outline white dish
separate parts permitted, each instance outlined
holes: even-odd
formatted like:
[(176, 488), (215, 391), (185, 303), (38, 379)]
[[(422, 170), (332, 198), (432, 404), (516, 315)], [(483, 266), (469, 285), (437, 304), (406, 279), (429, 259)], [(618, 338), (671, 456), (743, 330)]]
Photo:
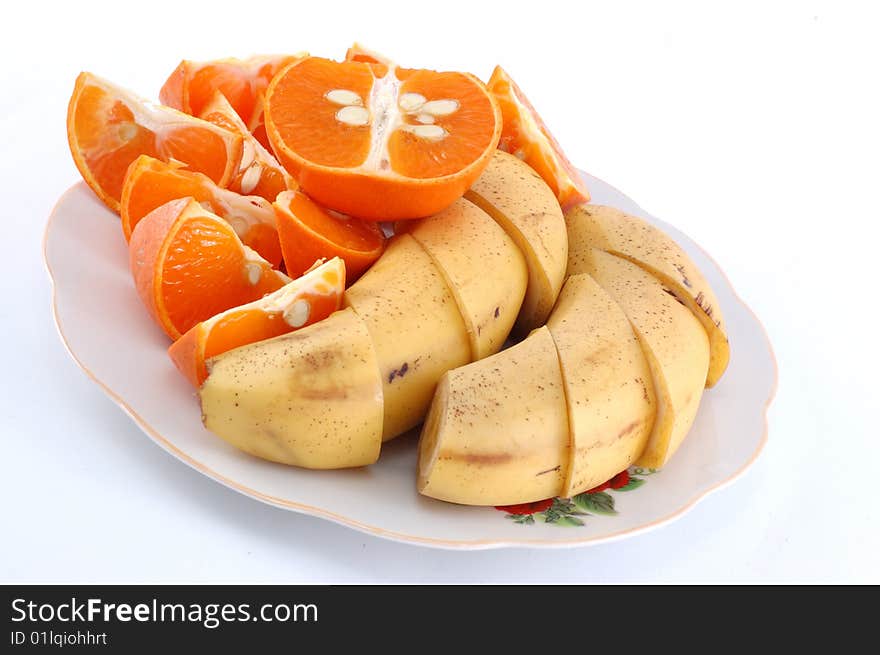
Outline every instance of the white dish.
[[(766, 411), (776, 390), (777, 372), (771, 347), (760, 322), (737, 295), (715, 262), (682, 232), (646, 214), (626, 196), (600, 180), (585, 175), (595, 203), (612, 205), (658, 224), (677, 240), (700, 266), (716, 292), (728, 324), (733, 359), (726, 374), (716, 387), (706, 392), (690, 435), (666, 469), (649, 476), (637, 490), (608, 490), (583, 506), (591, 513), (552, 523), (543, 522), (544, 513), (517, 520), (495, 509), (457, 506), (421, 497), (415, 490), (416, 435), (386, 443), (379, 463), (364, 469), (326, 472), (302, 470), (265, 462), (237, 451), (202, 427), (197, 397), (166, 356), (167, 338), (151, 321), (135, 293), (128, 267), (128, 254), (118, 219), (80, 182), (62, 195), (47, 223), (43, 253), (54, 287), (54, 315), (61, 338), (78, 365), (159, 445), (196, 470), (248, 496), (279, 507), (323, 518), (384, 538), (441, 548), (478, 549), (510, 546), (559, 547), (600, 543), (635, 535), (677, 518), (708, 494), (733, 481), (753, 463), (767, 440)], [(611, 501), (617, 514), (601, 513)]]

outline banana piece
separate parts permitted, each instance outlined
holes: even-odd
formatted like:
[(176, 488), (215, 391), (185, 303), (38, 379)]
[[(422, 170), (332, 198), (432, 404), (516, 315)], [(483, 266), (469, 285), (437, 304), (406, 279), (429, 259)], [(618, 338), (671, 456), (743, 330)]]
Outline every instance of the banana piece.
[(464, 199), (459, 199), (447, 209), (432, 217), (416, 222), (408, 221), (400, 224), (425, 250), (444, 275), (448, 287), (453, 294), (464, 321), (470, 341), (472, 360), (480, 360), (499, 351), (510, 333), (523, 301), (527, 282), (527, 269), (524, 257), (507, 233), (483, 211)]
[[(201, 390), (205, 426), (247, 452), (274, 461), (316, 468), (366, 465), (376, 460), (381, 442), (399, 435), (422, 422), (440, 378), (447, 371), (499, 350), (518, 315), (527, 282), (526, 261), (511, 238), (483, 211), (462, 198), (438, 216), (413, 223), (393, 239), (374, 266), (344, 293), (344, 311), (296, 333), (296, 341), (269, 340), (234, 350), (210, 361), (208, 377)], [(369, 407), (358, 393), (369, 378), (372, 383)], [(351, 370), (351, 392), (346, 381), (336, 379), (341, 371)], [(301, 398), (314, 400), (311, 406)]]
[(571, 496), (598, 485), (633, 463), (643, 452), (651, 434), (657, 409), (652, 372), (623, 309), (588, 274), (569, 277), (546, 326), (538, 329), (520, 343), (496, 355), (448, 372), (441, 382), (421, 434), (418, 485), (421, 494), (456, 503), (480, 505), (502, 505), (533, 501), (556, 495)]
[(267, 460), (309, 468), (325, 469), (369, 465), (378, 459), (381, 444), (383, 413), (382, 384), (375, 352), (365, 322), (349, 308), (335, 313), (326, 319), (294, 332), (229, 351), (207, 361), (208, 376), (199, 392), (205, 426), (239, 449)]
[(600, 484), (631, 465), (644, 451), (654, 423), (657, 408), (651, 371), (637, 339), (623, 310), (589, 275), (581, 274), (568, 277), (547, 324), (558, 352), (564, 385), (571, 439), (570, 460), (561, 496), (570, 497)]
[(640, 465), (660, 469), (676, 450), (686, 435), (696, 414), (705, 384), (709, 361), (709, 342), (705, 331), (689, 310), (651, 274), (629, 261), (595, 248), (583, 248), (574, 254), (569, 263), (570, 274), (588, 273), (622, 308), (637, 335), (650, 368), (657, 397), (657, 416), (645, 450), (636, 462)]
[(710, 347), (710, 361), (706, 386), (711, 387), (721, 378), (729, 362), (730, 348), (720, 304), (709, 284), (696, 265), (678, 244), (664, 232), (639, 218), (627, 214), (615, 208), (597, 205), (580, 205), (570, 210), (565, 216), (568, 229), (570, 260), (577, 260), (579, 253), (591, 246), (624, 258), (640, 266), (656, 277), (680, 299), (701, 323), (708, 334)]
[(455, 299), (444, 280), (444, 275), (417, 241), (409, 234), (402, 234), (392, 239), (382, 256), (345, 294), (343, 303), (354, 310), (365, 323), (375, 350), (382, 382), (384, 402), (383, 440), (388, 440), (412, 428), (421, 422), (431, 402), (437, 383), (445, 372), (471, 361), (471, 347), (466, 327)]
[(532, 501), (558, 495), (562, 490), (568, 463), (569, 430), (562, 376), (554, 342), (547, 327), (540, 327), (523, 341), (495, 355), (449, 372), (441, 380), (424, 424), (419, 444), (418, 489), (424, 495), (454, 503), (478, 505), (503, 505)]
[(545, 323), (552, 309), (564, 281), (568, 254), (566, 229), (562, 212), (553, 192), (535, 171), (518, 158), (502, 151), (496, 151), (487, 168), (466, 194), (466, 198), (488, 213), (510, 236), (520, 248), (528, 264), (529, 277), (524, 302), (514, 328), (515, 333), (522, 336)]

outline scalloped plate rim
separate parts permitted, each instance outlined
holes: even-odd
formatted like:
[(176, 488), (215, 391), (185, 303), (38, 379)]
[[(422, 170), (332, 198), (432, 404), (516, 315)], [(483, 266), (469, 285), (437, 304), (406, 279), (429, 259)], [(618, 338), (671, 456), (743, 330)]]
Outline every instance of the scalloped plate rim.
[[(52, 313), (56, 330), (65, 349), (76, 364), (153, 442), (190, 467), (229, 488), (271, 506), (327, 520), (363, 533), (398, 542), (450, 550), (485, 550), (499, 548), (569, 548), (610, 543), (645, 533), (666, 525), (681, 517), (710, 495), (731, 485), (751, 467), (765, 448), (768, 438), (768, 412), (778, 390), (778, 364), (766, 329), (752, 309), (736, 291), (725, 272), (711, 256), (695, 240), (689, 239), (715, 267), (737, 302), (747, 311), (761, 331), (773, 369), (773, 380), (762, 410), (763, 433), (751, 457), (739, 468), (724, 479), (697, 491), (690, 499), (671, 513), (639, 526), (605, 534), (564, 540), (528, 539), (447, 540), (390, 530), (363, 522), (322, 508), (268, 495), (239, 483), (219, 473), (181, 450), (136, 412), (123, 398), (81, 361), (69, 343), (61, 323), (57, 306), (57, 285), (47, 251), (48, 240), (52, 223), (63, 200), (85, 183), (80, 181), (74, 184), (61, 194), (50, 212), (43, 234), (41, 248), (44, 266), (50, 280)], [(591, 176), (632, 202), (640, 211), (659, 223), (665, 223), (646, 212), (626, 195), (608, 183)]]

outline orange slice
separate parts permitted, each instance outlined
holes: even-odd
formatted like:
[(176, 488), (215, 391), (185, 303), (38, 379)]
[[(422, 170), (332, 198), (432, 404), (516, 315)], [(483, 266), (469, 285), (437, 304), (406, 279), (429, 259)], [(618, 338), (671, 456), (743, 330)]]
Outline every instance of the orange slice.
[(217, 186), (206, 175), (185, 170), (182, 164), (175, 162), (163, 162), (143, 154), (131, 164), (125, 178), (120, 205), (121, 222), (126, 241), (130, 240), (132, 231), (139, 221), (153, 210), (171, 200), (191, 196), (209, 210), (228, 222), (245, 245), (251, 248), (275, 267), (282, 262), (281, 248), (275, 224), (275, 214), (269, 202), (258, 196), (244, 196)]
[(192, 198), (182, 198), (164, 204), (139, 221), (132, 234), (130, 244), (130, 265), (137, 291), (148, 311), (170, 338), (176, 339), (195, 325), (225, 310), (254, 301), (288, 283), (291, 279), (276, 270), (252, 250), (243, 245), (230, 225), (205, 209)]
[(287, 67), (274, 78), (266, 93), (266, 128), (274, 151), (284, 167), (294, 176), (304, 192), (322, 205), (350, 215), (373, 220), (411, 219), (435, 214), (459, 198), (486, 167), (501, 135), (501, 114), (495, 99), (478, 79), (467, 73), (404, 69), (360, 62), (336, 62), (311, 56)]
[(163, 103), (192, 115), (198, 115), (210, 101), (215, 91), (219, 91), (225, 96), (252, 133), (265, 147), (269, 147), (263, 122), (263, 95), (271, 80), (278, 71), (298, 59), (305, 57), (307, 52), (291, 55), (264, 55), (241, 59), (230, 58), (206, 62), (182, 61), (169, 77), (160, 91), (160, 98)]
[(316, 261), (324, 258), (339, 257), (345, 262), (349, 282), (355, 281), (382, 254), (386, 240), (378, 225), (342, 215), (333, 215), (312, 201), (308, 196), (298, 191), (287, 191), (280, 194), (273, 205), (276, 213), (276, 222), (286, 269), (294, 277), (309, 269)]
[(85, 71), (78, 76), (68, 107), (67, 124), (68, 141), (74, 161), (84, 180), (111, 209), (118, 212), (124, 177), (129, 166), (142, 153), (164, 160), (175, 159), (206, 175), (220, 186), (225, 186), (237, 171), (242, 152), (242, 140), (240, 136), (212, 124), (171, 109), (150, 103), (127, 91)]
[(284, 334), (322, 320), (340, 308), (345, 287), (345, 266), (341, 259), (334, 258), (259, 300), (230, 309), (196, 325), (181, 336), (167, 351), (179, 371), (196, 387), (200, 387), (208, 375), (204, 361), (229, 350)]
[(241, 135), (243, 139), (243, 152), (238, 172), (228, 184), (228, 188), (240, 194), (260, 196), (271, 202), (281, 192), (296, 184), (276, 160), (249, 131), (222, 92), (216, 91), (212, 98), (199, 114), (200, 118)]
[(503, 128), (499, 148), (522, 159), (534, 169), (554, 191), (561, 206), (566, 209), (577, 204), (589, 201), (590, 195), (579, 173), (565, 155), (560, 146), (525, 95), (507, 73), (500, 66), (496, 66), (487, 86), (498, 101), (503, 115)]
[(347, 51), (345, 57), (345, 61), (352, 61), (377, 64), (382, 64), (390, 67), (395, 64), (391, 59), (384, 55), (368, 48), (357, 42), (355, 42)]

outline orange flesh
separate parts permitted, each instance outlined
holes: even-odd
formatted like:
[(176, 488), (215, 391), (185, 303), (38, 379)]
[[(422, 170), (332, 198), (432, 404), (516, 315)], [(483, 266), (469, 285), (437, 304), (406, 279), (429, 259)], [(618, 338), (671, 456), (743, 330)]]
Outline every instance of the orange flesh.
[(79, 98), (74, 116), (73, 132), (77, 139), (85, 164), (110, 198), (116, 199), (120, 197), (125, 173), (130, 162), (142, 153), (158, 157), (154, 134), (134, 125), (134, 115), (123, 102), (115, 100), (100, 88), (88, 85), (83, 90)]
[(345, 61), (353, 61), (390, 66), (394, 64), (388, 57), (377, 52), (369, 50), (359, 43), (354, 43), (346, 52)]
[(273, 76), (285, 66), (299, 59), (302, 55), (279, 55), (275, 56), (259, 56), (244, 60), (230, 59), (207, 62), (182, 61), (164, 84), (160, 92), (160, 100), (167, 105), (193, 115), (198, 115), (210, 101), (216, 90), (220, 91), (228, 100), (242, 120), (253, 128), (262, 124), (262, 97)]
[(243, 242), (274, 266), (278, 266), (283, 262), (283, 257), (278, 232), (276, 226), (262, 222), (252, 224), (242, 238)]
[(217, 63), (206, 65), (195, 71), (190, 80), (188, 92), (189, 106), (188, 111), (195, 115), (200, 114), (205, 106), (211, 99), (215, 91), (220, 91), (229, 101), (243, 120), (249, 120), (252, 114), (255, 102), (255, 95), (252, 88), (252, 82), (248, 75), (239, 67), (225, 63)]
[(165, 160), (177, 159), (222, 185), (227, 182), (241, 156), (241, 138), (211, 124), (164, 107), (148, 104), (126, 91), (87, 73), (80, 73), (68, 109), (68, 140), (74, 160), (84, 179), (112, 209), (118, 210), (127, 167), (140, 155), (144, 154)]
[(335, 218), (300, 191), (283, 193), (274, 204), (278, 233), (288, 273), (295, 276), (304, 272), (320, 259), (338, 256), (345, 262), (347, 275), (350, 282), (358, 278), (381, 254), (384, 248), (385, 238), (377, 225), (352, 218), (347, 220)]
[[(355, 61), (337, 62), (311, 57), (289, 66), (274, 78), (266, 93), (266, 128), (276, 156), (311, 198), (331, 209), (370, 220), (386, 221), (419, 218), (439, 212), (460, 197), (486, 166), (501, 134), (501, 114), (496, 101), (476, 77), (463, 73), (402, 69), (387, 65)], [(420, 115), (418, 108), (408, 110), (399, 103), (402, 95), (409, 93), (422, 94), (427, 102), (444, 100), (454, 104), (454, 110)], [(343, 105), (327, 95), (332, 91), (344, 91), (354, 94), (351, 105)]]
[[(140, 221), (133, 232), (130, 244), (130, 260), (137, 290), (148, 310), (171, 338), (175, 339), (198, 323), (230, 308), (256, 300), (286, 284), (290, 280), (273, 269), (263, 260), (249, 257), (232, 228), (220, 218), (207, 212), (194, 199), (186, 198), (166, 203)], [(253, 268), (259, 273), (253, 285), (250, 278)]]
[[(204, 359), (208, 359), (219, 354), (248, 343), (252, 343), (290, 332), (294, 329), (285, 322), (281, 312), (264, 312), (255, 310), (230, 313), (212, 327), (205, 344)], [(306, 293), (298, 297), (309, 302), (311, 309), (309, 319), (302, 327), (313, 323), (333, 313), (338, 307), (338, 298), (326, 295)]]
[[(277, 161), (251, 134), (228, 100), (217, 91), (211, 100), (199, 115), (200, 118), (240, 135), (245, 142), (250, 142), (254, 152), (254, 159), (251, 167), (255, 166), (260, 168), (259, 180), (256, 185), (246, 191), (247, 195), (254, 195), (262, 197), (269, 201), (274, 201), (278, 194), (288, 189), (288, 181), (285, 173)], [(240, 169), (230, 182), (228, 188), (238, 193), (245, 193), (244, 184), (246, 169)]]
[(345, 126), (335, 118), (340, 106), (327, 100), (324, 94), (335, 89), (345, 89), (356, 93), (367, 104), (374, 81), (372, 67), (362, 63), (338, 63), (316, 58), (309, 58), (296, 65), (295, 83), (279, 87), (273, 97), (273, 113), (289, 117), (279, 128), (279, 134), (284, 143), (308, 160), (319, 165), (350, 168), (359, 166), (364, 162), (370, 149), (370, 126)]
[(231, 307), (249, 302), (283, 286), (283, 282), (265, 265), (256, 285), (250, 284), (245, 266), (246, 260), (237, 236), (229, 226), (213, 217), (190, 218), (174, 235), (168, 243), (161, 269), (161, 297), (169, 319), (180, 332), (184, 332), (197, 323)]
[(220, 188), (204, 175), (188, 171), (175, 164), (163, 162), (143, 155), (130, 165), (124, 184), (120, 209), (123, 231), (128, 241), (131, 236), (131, 232), (140, 220), (150, 212), (169, 201), (179, 198), (190, 197), (201, 203), (207, 203), (212, 212), (227, 220), (245, 220), (248, 228), (240, 236), (244, 243), (273, 265), (278, 265), (282, 260), (280, 244), (274, 224), (274, 216), (267, 202), (262, 207), (255, 205), (256, 201)]
[(365, 223), (356, 219), (345, 220), (333, 217), (313, 202), (305, 194), (295, 191), (288, 205), (289, 210), (298, 218), (300, 222), (316, 234), (346, 249), (358, 252), (371, 253), (381, 246), (384, 240), (380, 230), (373, 224)]
[(207, 184), (214, 184), (205, 176), (183, 170), (177, 165), (168, 163), (143, 155), (132, 163), (127, 174), (123, 188), (121, 212), (123, 230), (127, 240), (130, 240), (131, 233), (139, 220), (158, 207), (171, 200), (179, 198), (192, 197), (199, 202), (210, 201), (212, 196)]
[(561, 206), (566, 209), (576, 204), (590, 201), (589, 193), (578, 170), (571, 164), (560, 146), (526, 96), (507, 73), (499, 66), (494, 71), (487, 86), (499, 103), (503, 118), (503, 129), (498, 148), (521, 158), (535, 170), (554, 191)]
[[(268, 311), (251, 305), (227, 311), (195, 326), (178, 339), (167, 351), (177, 367), (194, 386), (199, 387), (207, 377), (206, 360), (234, 348), (281, 335), (322, 320), (340, 308), (345, 282), (345, 266), (337, 261), (323, 265), (325, 270), (320, 274), (320, 279), (325, 285), (327, 293), (317, 293), (308, 289), (315, 281), (309, 277), (295, 280), (287, 286), (303, 284), (307, 288), (289, 297), (286, 308), (301, 300), (308, 302), (310, 310), (307, 320), (295, 329), (284, 320), (283, 310)], [(261, 302), (270, 301), (272, 297), (267, 297)], [(285, 293), (286, 289), (282, 288), (278, 293)]]
[[(434, 123), (447, 131), (449, 135), (439, 141), (426, 140), (399, 129), (393, 133), (388, 144), (391, 167), (398, 174), (414, 178), (433, 178), (454, 174), (479, 157), (493, 136), (494, 124), (484, 119), (494, 112), (489, 97), (464, 74), (451, 72), (416, 71), (407, 76), (400, 93), (419, 93), (429, 100), (450, 99), (458, 101), (460, 105), (457, 111), (448, 116), (437, 117)], [(419, 125), (414, 117), (406, 117), (405, 124)]]

